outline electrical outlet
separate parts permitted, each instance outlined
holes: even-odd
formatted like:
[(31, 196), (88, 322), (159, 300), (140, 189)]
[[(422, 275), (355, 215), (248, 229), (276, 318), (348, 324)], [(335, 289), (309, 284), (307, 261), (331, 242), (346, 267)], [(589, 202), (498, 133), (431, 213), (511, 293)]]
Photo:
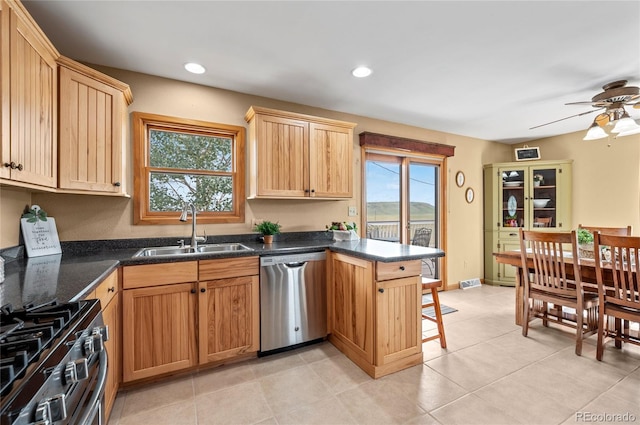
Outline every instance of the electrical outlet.
[(357, 214), (357, 208), (354, 206), (349, 206), (348, 211), (348, 216), (356, 216)]

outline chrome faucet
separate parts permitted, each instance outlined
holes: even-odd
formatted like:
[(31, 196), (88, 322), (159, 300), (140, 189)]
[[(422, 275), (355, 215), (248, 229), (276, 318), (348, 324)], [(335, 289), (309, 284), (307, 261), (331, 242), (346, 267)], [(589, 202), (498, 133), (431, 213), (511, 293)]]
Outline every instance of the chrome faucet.
[(191, 213), (192, 217), (192, 224), (191, 247), (196, 251), (199, 242), (206, 242), (206, 232), (204, 237), (197, 236), (197, 232), (196, 228), (197, 224), (197, 213), (195, 205), (192, 203), (184, 203), (182, 211), (179, 220), (186, 223), (188, 214)]

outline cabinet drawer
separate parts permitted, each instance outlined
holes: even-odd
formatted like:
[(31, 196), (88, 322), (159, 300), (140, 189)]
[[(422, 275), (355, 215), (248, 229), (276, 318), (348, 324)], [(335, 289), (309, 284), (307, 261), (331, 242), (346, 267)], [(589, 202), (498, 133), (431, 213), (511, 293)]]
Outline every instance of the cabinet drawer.
[(241, 257), (237, 258), (232, 258), (208, 260), (201, 260), (199, 263), (199, 280), (201, 281), (219, 279), (234, 277), (255, 275), (259, 275), (259, 257)]
[(123, 268), (123, 289), (127, 289), (162, 285), (197, 281), (198, 269), (198, 261), (188, 261), (145, 265), (127, 266)]
[(412, 260), (408, 261), (402, 261), (385, 263), (381, 262), (376, 262), (376, 280), (381, 281), (420, 275), (421, 273), (421, 260)]
[(95, 298), (100, 299), (102, 310), (106, 307), (119, 290), (118, 274), (116, 270), (110, 274), (95, 290)]
[(499, 235), (499, 239), (504, 240), (511, 240), (518, 241), (519, 239), (519, 230), (518, 228), (514, 228), (511, 230), (500, 230)]

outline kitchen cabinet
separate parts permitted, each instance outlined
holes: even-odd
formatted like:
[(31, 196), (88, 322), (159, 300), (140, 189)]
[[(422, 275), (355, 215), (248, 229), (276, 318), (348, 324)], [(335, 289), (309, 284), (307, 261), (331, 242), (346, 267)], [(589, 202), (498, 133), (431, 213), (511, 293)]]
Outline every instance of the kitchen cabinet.
[(59, 68), (59, 187), (67, 192), (115, 195), (126, 195), (124, 174), (126, 117), (127, 107), (132, 101), (130, 86), (61, 55), (57, 61)]
[(484, 212), (485, 247), (485, 283), (511, 286), (515, 285), (515, 271), (513, 267), (497, 263), (492, 253), (519, 249), (519, 227), (525, 230), (568, 231), (572, 230), (571, 215), (572, 160), (565, 161), (536, 161), (489, 164), (484, 166), (484, 191), (485, 195)]
[(422, 362), (421, 319), (421, 260), (416, 260), (386, 263), (370, 261), (338, 253), (331, 253), (329, 269), (329, 324), (330, 334), (329, 339), (334, 345), (372, 377), (376, 378), (395, 372)]
[(121, 321), (119, 279), (118, 271), (114, 271), (102, 281), (97, 288), (86, 296), (86, 299), (99, 299), (101, 306), (104, 325), (108, 327), (109, 339), (103, 343), (108, 355), (108, 368), (104, 394), (105, 404), (105, 413), (107, 421), (113, 406), (121, 380), (121, 332), (120, 327)]
[(57, 67), (55, 61), (59, 54), (27, 12), (20, 2), (0, 0), (0, 46), (1, 118), (0, 181), (5, 184), (44, 189), (57, 187)]
[(259, 275), (259, 257), (242, 257), (238, 258), (203, 260), (199, 261), (199, 294), (198, 298), (199, 336), (199, 359), (201, 364), (222, 360), (257, 352), (260, 347)]
[(123, 267), (123, 319), (123, 366), (123, 383), (184, 369), (197, 364), (196, 331), (197, 288), (198, 262), (193, 261), (130, 266)]
[(306, 115), (252, 106), (244, 117), (249, 124), (249, 198), (283, 198), (306, 199), (314, 198), (333, 199), (351, 198), (353, 194), (353, 128), (357, 124)]
[(257, 256), (130, 266), (123, 267), (123, 317), (128, 318), (123, 323), (123, 381), (128, 382), (176, 371), (203, 364), (245, 356), (254, 356), (259, 349), (259, 261)]

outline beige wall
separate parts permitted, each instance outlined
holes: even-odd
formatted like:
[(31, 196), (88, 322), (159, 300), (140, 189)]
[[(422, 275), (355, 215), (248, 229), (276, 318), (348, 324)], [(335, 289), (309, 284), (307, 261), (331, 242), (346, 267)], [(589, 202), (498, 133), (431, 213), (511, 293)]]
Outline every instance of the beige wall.
[[(446, 223), (447, 283), (454, 287), (460, 280), (483, 276), (482, 183), (482, 164), (513, 160), (513, 146), (506, 145), (379, 120), (165, 79), (127, 71), (96, 67), (104, 72), (129, 84), (134, 95), (134, 101), (128, 112), (139, 111), (245, 126), (244, 114), (252, 104), (354, 122), (358, 124), (354, 132), (354, 199), (341, 201), (247, 200), (246, 221), (240, 224), (200, 225), (199, 229), (209, 234), (237, 234), (250, 232), (253, 217), (281, 222), (284, 231), (322, 230), (330, 221), (351, 220), (347, 214), (348, 206), (357, 206), (360, 214), (361, 184), (361, 163), (358, 134), (366, 131), (447, 144), (456, 146), (455, 155), (447, 163)], [(574, 158), (574, 224), (634, 224), (634, 234), (639, 231), (640, 189), (640, 146), (635, 136), (615, 141), (610, 148), (598, 142), (583, 142), (579, 133), (543, 140), (530, 145), (539, 145), (544, 159)], [(30, 194), (24, 190), (1, 187), (0, 192), (0, 248), (16, 245), (19, 239), (19, 216), (26, 204), (37, 203), (56, 219), (61, 241), (175, 236), (177, 240), (190, 234), (189, 226), (182, 224), (158, 226), (133, 226), (132, 199), (106, 197), (36, 193)], [(464, 187), (459, 189), (451, 179), (459, 169), (467, 175)], [(464, 200), (464, 190), (469, 186), (475, 188), (476, 200), (470, 205)], [(129, 158), (127, 185), (132, 191), (132, 166)], [(592, 200), (596, 189), (606, 197), (606, 202)], [(126, 152), (131, 152), (130, 137)]]

